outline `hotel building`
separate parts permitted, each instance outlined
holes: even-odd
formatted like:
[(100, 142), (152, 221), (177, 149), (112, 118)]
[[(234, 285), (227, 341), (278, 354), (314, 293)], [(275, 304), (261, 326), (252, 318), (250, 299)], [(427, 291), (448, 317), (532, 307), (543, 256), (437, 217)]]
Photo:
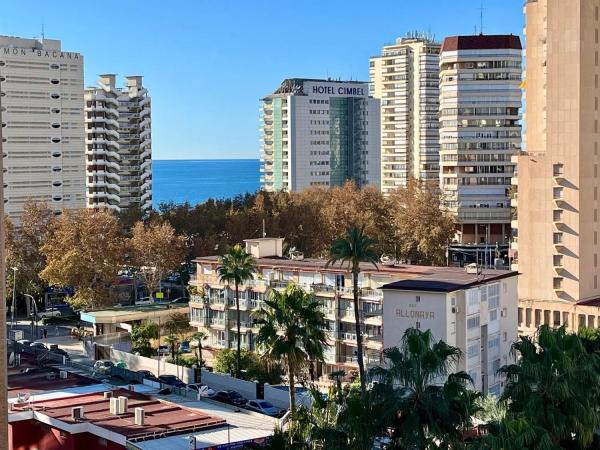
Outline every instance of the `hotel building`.
[[(501, 380), (493, 378), (498, 367), (509, 362), (510, 343), (517, 339), (517, 313), (516, 272), (493, 270), (472, 273), (458, 267), (438, 267), (403, 265), (380, 265), (377, 269), (364, 263), (359, 279), (360, 289), (360, 311), (362, 326), (365, 364), (368, 368), (382, 363), (382, 349), (398, 345), (405, 330), (410, 327), (432, 330), (436, 339), (444, 339), (452, 345), (458, 346), (466, 355), (458, 368), (471, 374), (477, 387), (496, 394)], [(326, 267), (326, 261), (318, 259), (287, 259), (282, 256), (283, 239), (278, 238), (246, 239), (246, 250), (254, 256), (257, 268), (256, 278), (240, 286), (241, 332), (241, 346), (254, 351), (257, 328), (251, 313), (264, 306), (264, 301), (272, 289), (283, 289), (292, 282), (313, 293), (321, 303), (327, 326), (327, 344), (324, 364), (317, 368), (317, 375), (324, 375), (343, 368), (348, 372), (357, 369), (357, 349), (351, 273), (347, 267), (335, 266)], [(236, 316), (234, 287), (220, 281), (217, 276), (218, 256), (196, 257), (197, 275), (190, 283), (202, 291), (202, 295), (192, 296), (190, 303), (190, 325), (208, 333), (207, 346), (212, 349), (237, 348)]]
[(526, 2), (526, 68), (525, 75), (526, 127), (524, 151), (518, 156), (517, 197), (514, 202), (519, 216), (514, 222), (516, 236), (513, 243), (514, 265), (522, 274), (519, 284), (519, 320), (521, 333), (533, 333), (541, 323), (553, 326), (565, 325), (571, 331), (583, 326), (596, 327), (600, 324), (600, 292), (598, 258), (600, 251), (599, 193), (600, 135), (599, 125), (600, 91), (600, 65), (599, 58), (600, 0), (539, 0)]
[(455, 216), (458, 224), (457, 241), (451, 248), (453, 262), (476, 261), (481, 264), (492, 265), (498, 252), (505, 260), (503, 264), (508, 264), (507, 255), (511, 232), (510, 188), (516, 165), (510, 158), (520, 150), (521, 134), (520, 116), (521, 98), (521, 45), (519, 37), (511, 35), (448, 36), (443, 42), (440, 61), (440, 184), (446, 205)]
[(85, 208), (85, 172), (83, 102), (83, 56), (78, 53), (63, 51), (59, 40), (42, 39), (42, 40), (0, 36), (0, 80), (3, 111), (2, 111), (4, 194), (5, 213), (14, 221), (18, 222), (26, 201), (30, 199), (47, 203), (58, 215), (64, 208)]
[(261, 188), (267, 191), (300, 191), (313, 186), (330, 187), (343, 185), (348, 179), (353, 181), (359, 186), (372, 185), (380, 187), (380, 133), (379, 100), (369, 97), (367, 83), (354, 81), (341, 81), (293, 78), (285, 80), (274, 93), (262, 99), (261, 114)]
[(397, 39), (394, 45), (384, 46), (381, 56), (372, 57), (370, 61), (370, 94), (381, 101), (381, 189), (385, 194), (400, 186), (405, 186), (410, 178), (437, 183), (439, 179), (439, 64), (440, 44), (429, 37), (417, 35)]
[(87, 168), (87, 206), (91, 208), (108, 208), (120, 212), (127, 210), (137, 210), (145, 214), (152, 206), (151, 113), (150, 98), (140, 76), (126, 77), (125, 88), (116, 88), (116, 77), (113, 73), (99, 76), (98, 86), (86, 89), (85, 95), (86, 146)]

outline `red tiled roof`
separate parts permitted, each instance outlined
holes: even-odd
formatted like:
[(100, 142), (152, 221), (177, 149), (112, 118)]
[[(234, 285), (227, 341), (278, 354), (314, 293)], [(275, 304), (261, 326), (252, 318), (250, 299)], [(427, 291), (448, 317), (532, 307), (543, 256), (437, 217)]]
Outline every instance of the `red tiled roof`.
[(88, 386), (94, 384), (98, 381), (69, 372), (67, 378), (61, 378), (58, 370), (46, 368), (44, 369), (31, 369), (23, 373), (14, 373), (8, 375), (8, 386), (9, 398), (20, 394), (35, 394), (51, 390), (56, 390), (81, 386)]
[(514, 35), (482, 35), (456, 36), (446, 37), (442, 45), (441, 51), (472, 50), (497, 49), (514, 49), (521, 50), (522, 48), (520, 38)]
[[(173, 403), (162, 401), (146, 395), (123, 389), (112, 391), (113, 397), (124, 396), (128, 398), (128, 414), (114, 415), (109, 412), (110, 403), (109, 399), (105, 399), (103, 393), (94, 393), (58, 399), (35, 402), (28, 404), (26, 408), (31, 407), (39, 413), (67, 424), (77, 423), (72, 419), (72, 408), (80, 406), (84, 408), (84, 422), (90, 422), (99, 427), (124, 436), (128, 439), (139, 439), (149, 435), (160, 434), (176, 434), (225, 424), (225, 420), (219, 417), (209, 415), (197, 410), (189, 409)], [(134, 410), (137, 406), (143, 408), (145, 412), (144, 425), (135, 425), (134, 420)]]

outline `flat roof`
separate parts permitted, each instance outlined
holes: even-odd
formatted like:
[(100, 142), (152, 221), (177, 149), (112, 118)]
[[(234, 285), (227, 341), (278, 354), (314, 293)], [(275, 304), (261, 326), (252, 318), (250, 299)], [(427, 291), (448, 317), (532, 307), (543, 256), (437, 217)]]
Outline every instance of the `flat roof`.
[(24, 372), (9, 374), (7, 378), (7, 389), (9, 398), (16, 398), (19, 394), (23, 395), (27, 394), (31, 395), (50, 391), (63, 390), (68, 388), (88, 386), (97, 384), (97, 381), (74, 373), (68, 373), (67, 378), (60, 378), (60, 370), (53, 368), (25, 368)]
[(187, 304), (169, 304), (153, 303), (155, 304), (118, 307), (92, 311), (82, 312), (80, 314), (81, 320), (93, 323), (118, 323), (144, 319), (168, 315), (173, 313), (182, 312), (187, 312), (189, 309)]
[(518, 275), (518, 272), (505, 270), (484, 270), (477, 274), (471, 274), (463, 270), (459, 272), (455, 271), (437, 271), (437, 273), (420, 276), (412, 279), (402, 280), (397, 281), (383, 285), (380, 289), (387, 290), (414, 291), (439, 292), (451, 292), (469, 288)]
[[(429, 281), (437, 280), (441, 282), (453, 282), (463, 284), (467, 281), (471, 282), (476, 279), (477, 275), (467, 273), (465, 268), (457, 267), (411, 265), (405, 264), (398, 264), (390, 265), (378, 264), (377, 268), (371, 263), (360, 263), (360, 269), (362, 273), (386, 275), (403, 279), (425, 279)], [(343, 265), (339, 263), (326, 267), (326, 259), (306, 258), (302, 260), (295, 260), (279, 257), (255, 258), (258, 269), (274, 269), (303, 272), (344, 273), (350, 273), (350, 267), (347, 263)], [(486, 278), (503, 274), (507, 276), (517, 275), (517, 272), (505, 270), (496, 270), (488, 269), (481, 272)], [(201, 263), (219, 264), (218, 256), (196, 257), (192, 262)]]
[[(128, 398), (128, 413), (119, 415), (111, 414), (109, 410), (110, 399), (104, 397), (103, 392), (90, 393), (81, 395), (42, 401), (31, 402), (26, 404), (12, 406), (15, 412), (32, 410), (37, 414), (54, 419), (53, 423), (59, 428), (61, 423), (68, 427), (76, 424), (87, 423), (124, 437), (129, 440), (163, 436), (179, 433), (194, 432), (205, 429), (225, 425), (225, 420), (220, 417), (210, 415), (198, 410), (193, 410), (179, 405), (154, 398), (147, 395), (124, 389), (111, 390), (113, 397), (123, 396)], [(138, 425), (134, 424), (134, 410), (138, 407), (143, 408), (145, 412), (144, 425)], [(84, 418), (80, 420), (72, 420), (72, 407), (84, 407)]]
[(503, 49), (510, 49), (521, 50), (522, 48), (521, 42), (519, 36), (513, 35), (489, 35), (481, 34), (479, 35), (455, 36), (446, 37), (443, 42), (441, 49), (442, 52), (448, 51), (467, 50), (480, 50)]

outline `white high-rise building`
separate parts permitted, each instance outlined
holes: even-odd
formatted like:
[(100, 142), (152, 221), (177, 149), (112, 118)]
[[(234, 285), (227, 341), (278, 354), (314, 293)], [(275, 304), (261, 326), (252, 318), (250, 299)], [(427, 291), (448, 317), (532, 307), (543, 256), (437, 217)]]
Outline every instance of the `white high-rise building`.
[(313, 79), (286, 79), (274, 93), (262, 99), (261, 116), (262, 147), (261, 154), (261, 187), (267, 191), (300, 191), (313, 186), (332, 187), (341, 185), (350, 179), (359, 186), (372, 185), (380, 187), (380, 121), (379, 100), (369, 97), (367, 83), (354, 81), (340, 81)]
[(113, 73), (99, 76), (98, 87), (86, 88), (86, 126), (87, 186), (88, 208), (108, 208), (120, 212), (126, 210), (137, 210), (145, 214), (152, 206), (151, 122), (151, 109), (150, 98), (142, 84), (142, 77), (136, 76), (126, 77), (126, 87), (116, 88), (116, 77)]
[(14, 221), (18, 222), (25, 202), (30, 199), (47, 203), (58, 215), (62, 209), (85, 208), (85, 173), (83, 99), (83, 57), (80, 53), (63, 51), (59, 40), (41, 39), (43, 40), (0, 36), (0, 80), (3, 111), (2, 115), (5, 213)]
[(437, 183), (439, 178), (439, 62), (440, 44), (435, 42), (432, 37), (417, 35), (399, 38), (394, 45), (384, 46), (381, 56), (372, 57), (370, 61), (370, 91), (372, 96), (381, 100), (381, 191), (386, 193), (400, 186), (405, 186), (410, 178)]
[(453, 261), (471, 262), (477, 259), (479, 263), (490, 265), (500, 256), (508, 264), (508, 248), (511, 232), (511, 216), (510, 199), (511, 179), (515, 171), (515, 164), (510, 158), (520, 150), (521, 134), (520, 114), (521, 100), (521, 72), (522, 50), (519, 37), (511, 35), (451, 36), (445, 39), (441, 49), (440, 66), (440, 183), (448, 209), (455, 214), (458, 225), (457, 236), (458, 243), (453, 246)]

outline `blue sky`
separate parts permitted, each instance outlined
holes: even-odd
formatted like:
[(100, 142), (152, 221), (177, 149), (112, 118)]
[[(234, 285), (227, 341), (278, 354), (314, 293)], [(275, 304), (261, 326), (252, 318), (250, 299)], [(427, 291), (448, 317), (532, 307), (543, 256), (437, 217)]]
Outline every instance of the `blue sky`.
[(153, 99), (153, 151), (155, 159), (257, 158), (259, 149), (259, 99), (277, 88), (285, 77), (333, 77), (368, 80), (368, 57), (379, 53), (381, 46), (412, 30), (430, 31), (440, 38), (449, 35), (474, 33), (474, 26), (479, 27), (479, 7), (484, 6), (484, 32), (522, 34), (522, 0), (297, 0), (293, 1), (259, 0), (152, 0), (135, 1), (111, 0), (57, 0), (53, 2), (30, 0), (26, 2), (3, 2), (0, 18), (0, 34), (27, 37), (39, 36), (44, 22), (46, 38), (62, 39), (63, 49), (84, 53), (86, 86), (95, 83), (97, 74), (142, 75)]

